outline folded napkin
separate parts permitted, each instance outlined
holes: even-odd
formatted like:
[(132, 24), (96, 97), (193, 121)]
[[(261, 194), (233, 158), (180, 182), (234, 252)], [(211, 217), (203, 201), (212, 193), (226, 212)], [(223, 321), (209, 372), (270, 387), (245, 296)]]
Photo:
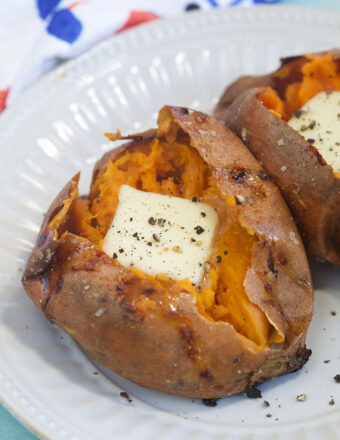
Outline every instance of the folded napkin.
[(0, 65), (0, 112), (7, 106), (11, 105), (19, 94), (43, 74), (55, 66), (62, 60), (73, 58), (86, 50), (95, 43), (106, 37), (142, 23), (166, 17), (173, 16), (196, 9), (201, 9), (205, 10), (218, 7), (237, 6), (246, 6), (255, 4), (274, 3), (278, 0), (199, 0), (195, 1), (177, 0), (162, 1), (154, 0), (127, 0), (121, 1), (103, 0), (12, 0), (0, 2), (0, 57), (2, 61)]

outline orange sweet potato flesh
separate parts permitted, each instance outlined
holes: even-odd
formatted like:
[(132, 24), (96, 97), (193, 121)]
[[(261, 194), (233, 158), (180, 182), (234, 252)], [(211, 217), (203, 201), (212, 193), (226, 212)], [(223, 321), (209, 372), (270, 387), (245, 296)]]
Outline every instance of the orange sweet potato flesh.
[[(141, 385), (185, 396), (210, 398), (239, 393), (273, 377), (295, 371), (305, 363), (310, 353), (304, 346), (306, 333), (312, 314), (312, 287), (309, 269), (298, 232), (278, 191), (239, 139), (222, 124), (202, 113), (175, 107), (165, 107), (159, 112), (159, 129), (128, 137), (132, 141), (106, 154), (95, 167), (89, 196), (78, 198), (77, 177), (70, 181), (57, 197), (47, 214), (23, 276), (23, 284), (28, 294), (45, 315), (73, 337), (95, 361)], [(113, 219), (118, 202), (119, 187), (124, 183), (142, 190), (199, 200), (214, 207), (220, 220), (209, 265), (199, 286), (192, 286), (189, 281), (149, 276), (138, 270), (124, 267), (101, 250), (103, 238)]]
[(284, 120), (289, 120), (292, 116), (294, 111), (299, 109), (305, 105), (309, 100), (319, 93), (327, 91), (340, 90), (340, 74), (337, 63), (333, 58), (331, 52), (324, 55), (318, 55), (306, 54), (306, 63), (301, 66), (301, 72), (302, 76), (301, 80), (288, 84), (285, 90), (284, 95), (281, 99), (275, 89), (269, 86), (260, 93), (259, 98), (263, 103), (266, 108), (271, 109), (278, 113)]
[(335, 49), (331, 51), (288, 58), (282, 60), (280, 69), (270, 74), (259, 77), (242, 77), (227, 88), (215, 110), (215, 115), (242, 138), (242, 132), (247, 145), (279, 187), (293, 214), (303, 238), (308, 254), (322, 260), (340, 266), (340, 176), (326, 162), (315, 147), (302, 136), (290, 127), (285, 122), (310, 99), (321, 91), (340, 90), (340, 50)]
[(267, 343), (271, 326), (266, 316), (255, 304), (251, 303), (244, 292), (243, 281), (247, 270), (251, 264), (251, 251), (256, 239), (240, 226), (229, 210), (227, 203), (219, 192), (210, 169), (195, 149), (191, 148), (188, 136), (184, 136), (181, 140), (176, 142), (154, 138), (148, 143), (135, 145), (108, 163), (105, 171), (92, 185), (90, 200), (78, 200), (75, 205), (74, 212), (75, 233), (88, 239), (99, 246), (111, 224), (117, 208), (120, 185), (126, 184), (143, 191), (182, 197), (191, 200), (195, 198), (214, 207), (217, 211), (226, 210), (228, 219), (222, 218), (214, 249), (211, 258), (212, 266), (201, 284), (197, 293), (199, 304), (199, 309), (208, 319), (228, 321), (240, 333), (263, 348)]

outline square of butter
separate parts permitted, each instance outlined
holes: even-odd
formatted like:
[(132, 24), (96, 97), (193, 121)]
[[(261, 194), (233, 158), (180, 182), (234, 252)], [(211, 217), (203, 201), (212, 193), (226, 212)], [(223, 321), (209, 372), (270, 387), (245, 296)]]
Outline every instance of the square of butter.
[(119, 194), (119, 204), (111, 226), (105, 236), (103, 250), (111, 257), (116, 258), (124, 267), (135, 267), (150, 275), (164, 274), (173, 279), (180, 280), (187, 278), (194, 284), (198, 283), (202, 277), (204, 263), (209, 259), (212, 249), (212, 245), (218, 224), (218, 216), (215, 210), (209, 205), (177, 197), (146, 192), (137, 190), (127, 185), (122, 185)]

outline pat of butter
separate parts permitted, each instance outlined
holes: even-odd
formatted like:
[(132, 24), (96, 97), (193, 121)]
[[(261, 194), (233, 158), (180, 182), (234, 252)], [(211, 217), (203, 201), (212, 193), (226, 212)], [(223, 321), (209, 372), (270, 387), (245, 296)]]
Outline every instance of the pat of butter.
[(292, 117), (288, 123), (291, 127), (297, 131), (316, 148), (328, 164), (332, 167), (334, 172), (340, 172), (340, 91), (334, 91), (332, 92), (321, 92), (307, 102), (303, 108), (295, 112), (295, 116)]
[(202, 277), (204, 272), (203, 265), (210, 257), (213, 240), (218, 223), (218, 216), (215, 210), (207, 204), (195, 202), (182, 198), (140, 191), (126, 185), (122, 185), (119, 194), (119, 204), (111, 226), (106, 235), (104, 241), (103, 250), (111, 257), (116, 258), (124, 267), (135, 267), (148, 274), (155, 275), (164, 274), (173, 279), (178, 280), (187, 278), (194, 284), (198, 283)]

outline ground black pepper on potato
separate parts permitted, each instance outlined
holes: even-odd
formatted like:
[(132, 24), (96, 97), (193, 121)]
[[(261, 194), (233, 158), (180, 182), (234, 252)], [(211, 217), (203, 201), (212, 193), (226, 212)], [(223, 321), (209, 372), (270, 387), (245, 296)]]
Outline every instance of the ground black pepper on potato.
[[(262, 76), (244, 76), (228, 86), (215, 109), (214, 115), (221, 120), (241, 138), (263, 166), (280, 189), (294, 216), (305, 244), (307, 253), (321, 260), (340, 266), (340, 173), (337, 164), (340, 157), (340, 142), (327, 144), (327, 139), (317, 135), (320, 123), (315, 120), (308, 119), (309, 104), (311, 99), (324, 91), (327, 96), (340, 90), (340, 50), (336, 49), (328, 52), (284, 58), (279, 69), (272, 73)], [(299, 132), (287, 124), (293, 116), (298, 119)], [(338, 111), (334, 110), (335, 126), (340, 122), (336, 118), (340, 113), (340, 103)], [(329, 151), (323, 149), (322, 155), (319, 150), (321, 144), (327, 145)], [(326, 136), (332, 137), (332, 130), (326, 130)], [(331, 153), (326, 161), (326, 154)]]
[[(95, 166), (89, 195), (79, 198), (78, 193), (78, 175), (68, 182), (49, 208), (23, 275), (24, 289), (46, 317), (72, 336), (95, 361), (140, 385), (185, 396), (213, 399), (246, 391), (251, 394), (258, 385), (275, 377), (298, 370), (308, 359), (311, 351), (305, 348), (305, 337), (313, 312), (313, 293), (310, 272), (301, 239), (280, 192), (237, 136), (215, 119), (202, 113), (179, 107), (165, 107), (160, 111), (157, 129), (129, 137), (128, 143), (106, 154)], [(102, 249), (103, 239), (114, 217), (118, 201), (117, 194), (122, 183), (134, 185), (140, 190), (169, 194), (212, 206), (218, 214), (219, 222), (210, 259), (205, 262), (202, 280), (194, 286), (187, 280), (176, 280), (168, 277), (148, 275), (133, 267), (125, 267), (119, 263), (119, 253), (110, 257)], [(198, 240), (206, 233), (197, 229), (194, 239)], [(150, 228), (156, 219), (148, 216)], [(145, 170), (139, 163), (151, 165)]]

